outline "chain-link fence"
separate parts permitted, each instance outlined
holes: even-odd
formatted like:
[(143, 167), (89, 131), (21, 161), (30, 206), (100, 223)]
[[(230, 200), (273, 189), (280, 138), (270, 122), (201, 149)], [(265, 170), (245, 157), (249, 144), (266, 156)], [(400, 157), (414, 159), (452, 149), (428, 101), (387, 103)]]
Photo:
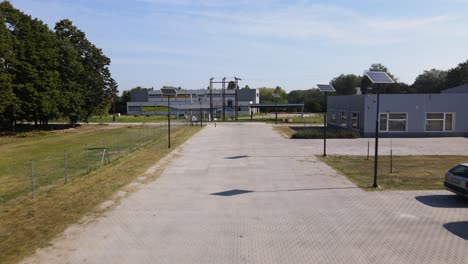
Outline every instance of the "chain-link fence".
[[(149, 126), (130, 126), (123, 129), (109, 129), (108, 133), (104, 132), (86, 142), (79, 142), (85, 144), (72, 144), (68, 147), (64, 147), (60, 149), (55, 148), (44, 152), (45, 154), (40, 156), (24, 154), (20, 159), (19, 163), (7, 167), (2, 169), (4, 175), (0, 176), (0, 205), (17, 198), (36, 194), (39, 190), (43, 190), (53, 186), (63, 185), (71, 182), (78, 177), (85, 175), (91, 171), (98, 169), (138, 149), (147, 144), (153, 143), (158, 140), (167, 140), (167, 124), (160, 124)], [(187, 124), (175, 122), (171, 124), (171, 132), (175, 132)], [(31, 156), (34, 158), (27, 158)]]

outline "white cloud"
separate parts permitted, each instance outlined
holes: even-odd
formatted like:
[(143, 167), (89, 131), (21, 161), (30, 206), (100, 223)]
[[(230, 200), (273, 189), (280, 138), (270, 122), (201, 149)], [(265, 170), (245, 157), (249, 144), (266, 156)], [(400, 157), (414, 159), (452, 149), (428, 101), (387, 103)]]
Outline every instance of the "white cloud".
[(258, 10), (238, 12), (225, 12), (195, 11), (183, 13), (189, 17), (181, 16), (181, 23), (190, 23), (198, 26), (203, 32), (215, 34), (226, 30), (243, 35), (254, 37), (269, 37), (283, 39), (314, 40), (326, 40), (356, 44), (366, 44), (395, 43), (409, 41), (429, 32), (433, 35), (458, 33), (467, 23), (458, 17), (450, 17), (446, 15), (415, 17), (377, 17), (362, 15), (352, 10), (333, 6), (310, 4), (298, 4), (283, 8), (271, 9), (267, 11)]

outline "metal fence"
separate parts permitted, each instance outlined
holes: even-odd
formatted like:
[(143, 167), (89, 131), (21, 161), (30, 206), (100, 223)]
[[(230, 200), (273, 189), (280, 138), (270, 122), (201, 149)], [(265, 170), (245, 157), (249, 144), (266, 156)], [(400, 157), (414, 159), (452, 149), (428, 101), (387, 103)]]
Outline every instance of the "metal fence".
[[(109, 135), (104, 134), (98, 139), (78, 147), (74, 147), (50, 150), (44, 157), (27, 160), (27, 152), (23, 158), (26, 158), (23, 166), (17, 167), (6, 168), (6, 172), (15, 176), (14, 178), (4, 179), (1, 181), (3, 188), (0, 187), (0, 205), (10, 200), (29, 195), (35, 196), (39, 189), (45, 189), (51, 186), (63, 185), (71, 182), (75, 179), (91, 172), (113, 162), (146, 145), (160, 140), (167, 141), (167, 124), (158, 124), (160, 125), (130, 127), (117, 133), (112, 129), (109, 130)], [(171, 132), (175, 132), (188, 124), (186, 123), (173, 123), (171, 126)]]

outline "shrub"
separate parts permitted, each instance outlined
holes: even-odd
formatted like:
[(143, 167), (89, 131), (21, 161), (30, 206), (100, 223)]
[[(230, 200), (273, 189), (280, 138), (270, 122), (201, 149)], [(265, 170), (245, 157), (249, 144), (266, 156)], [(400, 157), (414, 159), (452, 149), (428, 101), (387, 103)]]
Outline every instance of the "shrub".
[[(323, 138), (323, 127), (309, 127), (305, 128), (301, 127), (290, 127), (297, 132), (291, 136), (294, 139), (319, 139)], [(360, 135), (358, 131), (336, 128), (327, 128), (327, 138), (358, 138), (361, 136)]]

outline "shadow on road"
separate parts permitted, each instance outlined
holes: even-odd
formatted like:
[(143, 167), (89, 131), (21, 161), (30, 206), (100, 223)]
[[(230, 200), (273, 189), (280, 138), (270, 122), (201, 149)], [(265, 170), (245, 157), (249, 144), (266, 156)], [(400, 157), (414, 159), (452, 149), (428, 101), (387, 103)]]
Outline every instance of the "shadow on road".
[(443, 225), (446, 229), (455, 235), (465, 240), (468, 240), (468, 222), (466, 221), (464, 222), (455, 222), (447, 223)]
[(236, 156), (226, 157), (223, 159), (238, 159), (247, 158), (250, 156), (244, 155), (239, 155), (241, 156)]
[(424, 196), (416, 196), (415, 199), (420, 202), (428, 206), (440, 208), (468, 208), (468, 199), (466, 199), (460, 196), (454, 195), (426, 195)]
[(311, 191), (332, 190), (338, 190), (355, 189), (359, 189), (359, 187), (329, 187), (327, 188), (312, 188), (296, 189), (276, 190), (266, 190), (260, 191), (242, 190), (236, 189), (220, 192), (210, 194), (210, 195), (221, 196), (232, 196), (244, 194), (249, 193), (261, 193), (282, 192), (286, 192), (307, 191)]

